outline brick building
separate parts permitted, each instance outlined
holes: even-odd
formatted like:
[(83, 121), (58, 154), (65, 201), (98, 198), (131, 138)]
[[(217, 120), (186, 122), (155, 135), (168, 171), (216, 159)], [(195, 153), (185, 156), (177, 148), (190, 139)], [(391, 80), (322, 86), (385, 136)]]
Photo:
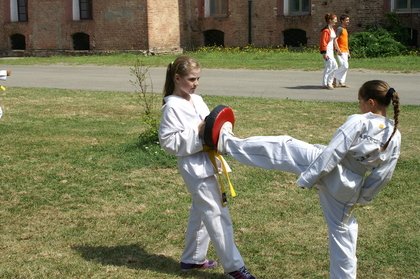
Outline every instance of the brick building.
[[(195, 43), (207, 43), (200, 41), (200, 35), (210, 42), (212, 29), (216, 35), (212, 38), (224, 37), (224, 46), (241, 46), (251, 43), (257, 46), (302, 45), (318, 45), (320, 29), (326, 24), (324, 19), (325, 13), (335, 13), (338, 17), (342, 14), (348, 14), (351, 19), (350, 33), (364, 30), (366, 26), (383, 23), (387, 14), (394, 12), (404, 25), (412, 34), (414, 45), (420, 45), (416, 34), (420, 28), (420, 0), (375, 0), (369, 1), (347, 0), (334, 1), (330, 0), (237, 0), (230, 0), (228, 5), (226, 14), (213, 15), (206, 10), (201, 12), (197, 17), (198, 28), (195, 34)], [(213, 0), (200, 0), (206, 9), (206, 4)], [(220, 35), (216, 36), (219, 31)]]
[(143, 0), (103, 0), (99, 1), (91, 0), (0, 0), (0, 50), (53, 50), (57, 51), (68, 50), (140, 50), (175, 51), (181, 47), (179, 4), (175, 1)]
[(394, 12), (406, 28), (410, 30), (413, 45), (420, 45), (417, 33), (420, 28), (420, 0), (374, 0), (370, 1), (348, 0), (335, 1), (329, 0), (172, 0), (0, 0), (0, 51), (5, 55), (19, 51), (30, 54), (35, 52), (87, 50), (94, 51), (127, 50), (134, 51), (174, 52), (206, 45), (222, 45), (228, 47), (252, 45), (263, 47), (290, 45), (317, 45), (320, 30), (325, 23), (324, 18), (325, 13), (330, 12), (337, 14), (348, 13), (351, 18), (350, 32), (362, 31), (367, 25), (383, 23), (387, 13)]

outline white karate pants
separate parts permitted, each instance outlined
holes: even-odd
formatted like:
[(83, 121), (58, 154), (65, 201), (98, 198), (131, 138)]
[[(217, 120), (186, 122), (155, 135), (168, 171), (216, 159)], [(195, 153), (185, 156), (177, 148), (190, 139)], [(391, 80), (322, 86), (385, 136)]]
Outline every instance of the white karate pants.
[(336, 61), (334, 57), (332, 56), (325, 60), (324, 58), (324, 68), (323, 75), (322, 86), (332, 86), (333, 81), (335, 74), (336, 69), (337, 71), (338, 66)]
[(335, 73), (335, 75), (336, 81), (342, 83), (340, 84), (345, 84), (346, 80), (347, 73), (349, 68), (348, 57), (349, 57), (349, 53), (341, 53), (341, 55), (337, 55), (337, 59), (339, 67), (338, 68)]
[(244, 262), (234, 242), (233, 229), (232, 223), (228, 207), (223, 207), (221, 200), (221, 193), (216, 176), (211, 176), (206, 178), (196, 178), (194, 182), (190, 177), (186, 182), (188, 190), (192, 196), (192, 202), (186, 235), (185, 247), (181, 259), (182, 262), (200, 264), (205, 261), (210, 240), (212, 243), (223, 267), (225, 272), (232, 272), (244, 266)]
[[(224, 140), (226, 152), (238, 161), (247, 165), (290, 172), (298, 175), (305, 170), (310, 164), (321, 153), (322, 148), (293, 138), (289, 136), (262, 136), (252, 137), (245, 139), (238, 139), (225, 132), (220, 140)], [(328, 184), (318, 190), (320, 202), (328, 228), (329, 236), (330, 270), (330, 278), (335, 279), (339, 279), (356, 278), (357, 263), (356, 250), (358, 227), (356, 220), (351, 214), (351, 207), (338, 201), (327, 192)]]

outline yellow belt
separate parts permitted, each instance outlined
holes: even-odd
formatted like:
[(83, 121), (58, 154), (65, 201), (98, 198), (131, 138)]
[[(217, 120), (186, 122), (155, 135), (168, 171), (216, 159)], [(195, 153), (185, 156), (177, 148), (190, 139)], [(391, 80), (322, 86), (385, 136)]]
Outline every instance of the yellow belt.
[[(227, 197), (225, 187), (225, 181), (229, 184), (230, 193), (232, 197), (236, 197), (237, 195), (233, 186), (230, 180), (229, 175), (227, 169), (226, 162), (224, 159), (221, 154), (214, 150), (207, 150), (207, 152), (212, 163), (216, 173), (217, 173), (219, 183), (221, 188), (222, 198), (222, 205), (225, 206), (227, 205)], [(219, 173), (218, 167), (216, 161), (216, 157), (221, 162), (222, 172), (223, 173)]]

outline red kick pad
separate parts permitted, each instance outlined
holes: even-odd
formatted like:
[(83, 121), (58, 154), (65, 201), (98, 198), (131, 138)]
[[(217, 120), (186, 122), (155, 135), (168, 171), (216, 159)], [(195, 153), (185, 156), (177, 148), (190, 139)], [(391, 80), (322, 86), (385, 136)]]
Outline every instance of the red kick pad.
[(223, 105), (219, 105), (215, 107), (205, 119), (204, 138), (204, 143), (208, 146), (212, 148), (216, 148), (220, 132), (222, 125), (226, 122), (231, 122), (234, 126), (235, 119), (233, 111), (230, 107)]

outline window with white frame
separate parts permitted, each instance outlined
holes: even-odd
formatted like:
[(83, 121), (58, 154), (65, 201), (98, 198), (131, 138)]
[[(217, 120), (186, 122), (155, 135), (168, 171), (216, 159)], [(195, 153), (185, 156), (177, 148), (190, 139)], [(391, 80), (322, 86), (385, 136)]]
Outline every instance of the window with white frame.
[(284, 0), (283, 2), (284, 8), (283, 10), (285, 15), (291, 15), (289, 16), (298, 15), (306, 15), (310, 14), (311, 9), (310, 6), (310, 0)]
[(409, 13), (414, 12), (418, 13), (420, 10), (420, 0), (391, 0), (391, 10), (398, 13)]
[(220, 16), (220, 17), (229, 15), (228, 14), (228, 0), (205, 0), (204, 8), (205, 10), (205, 17), (216, 17)]
[(73, 20), (87, 20), (92, 19), (92, 0), (72, 0), (73, 14)]
[(10, 9), (11, 21), (14, 22), (24, 22), (28, 21), (28, 9), (27, 0), (10, 0)]

